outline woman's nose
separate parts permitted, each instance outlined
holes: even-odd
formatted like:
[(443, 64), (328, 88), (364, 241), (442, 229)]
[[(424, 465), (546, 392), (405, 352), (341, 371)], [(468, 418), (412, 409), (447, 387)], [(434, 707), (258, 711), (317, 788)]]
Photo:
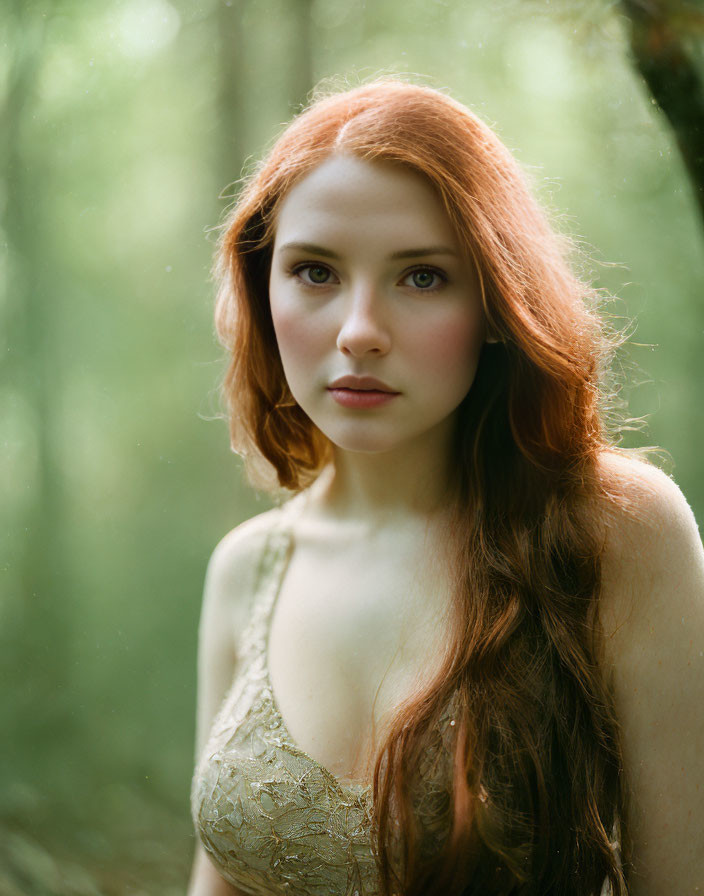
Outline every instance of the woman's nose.
[(385, 354), (389, 351), (391, 343), (389, 330), (384, 321), (379, 297), (372, 286), (367, 285), (359, 288), (349, 295), (345, 308), (345, 313), (338, 333), (337, 344), (338, 349), (345, 354), (360, 357), (370, 353), (378, 355)]

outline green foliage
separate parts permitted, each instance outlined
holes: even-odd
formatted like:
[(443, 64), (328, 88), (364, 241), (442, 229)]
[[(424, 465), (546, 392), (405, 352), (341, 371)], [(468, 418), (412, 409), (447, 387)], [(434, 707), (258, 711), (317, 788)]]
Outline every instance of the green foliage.
[(4, 254), (0, 306), (3, 373), (0, 389), (2, 566), (2, 673), (8, 685), (0, 726), (9, 736), (0, 782), (3, 798), (3, 894), (182, 892), (193, 841), (187, 805), (193, 754), (196, 633), (205, 563), (216, 542), (231, 526), (269, 506), (247, 490), (217, 413), (222, 354), (213, 337), (210, 267), (215, 227), (227, 202), (217, 196), (239, 177), (243, 162), (272, 140), (316, 80), (337, 75), (352, 82), (383, 71), (422, 73), (487, 118), (522, 161), (561, 228), (574, 235), (594, 260), (590, 273), (605, 293), (621, 297), (612, 312), (638, 321), (635, 343), (623, 360), (647, 386), (630, 391), (632, 414), (651, 414), (650, 435), (630, 434), (628, 444), (657, 443), (672, 452), (675, 477), (702, 519), (704, 490), (697, 466), (704, 422), (697, 412), (704, 357), (704, 255), (701, 229), (687, 179), (666, 123), (630, 66), (621, 22), (608, 2), (587, 28), (586, 4), (557, 10), (533, 3), (388, 0), (363, 5), (336, 0), (203, 0), (116, 0), (103, 4), (66, 0), (53, 4), (6, 4), (12, 51), (0, 72), (4, 124), (2, 200)]

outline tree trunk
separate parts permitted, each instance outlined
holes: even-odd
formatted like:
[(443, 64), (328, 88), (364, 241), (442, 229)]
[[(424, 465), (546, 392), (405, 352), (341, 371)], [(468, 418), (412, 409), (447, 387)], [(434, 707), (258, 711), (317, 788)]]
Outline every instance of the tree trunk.
[(313, 0), (296, 0), (291, 5), (291, 15), (293, 19), (293, 25), (290, 44), (291, 50), (290, 65), (291, 77), (290, 81), (289, 100), (290, 107), (293, 112), (298, 112), (306, 103), (310, 92), (314, 85), (312, 49), (312, 33), (313, 29), (312, 14)]
[(704, 40), (704, 12), (681, 2), (675, 4), (666, 0), (620, 0), (620, 4), (630, 23), (630, 43), (636, 67), (643, 77), (653, 97), (670, 122), (693, 186), (701, 217), (704, 223), (704, 76), (687, 49), (686, 39)]
[[(217, 104), (218, 142), (220, 148), (218, 153), (216, 179), (223, 189), (239, 177), (245, 156), (246, 136), (245, 92), (247, 88), (247, 73), (244, 61), (245, 41), (242, 24), (247, 0), (231, 0), (229, 4), (218, 2), (215, 24), (218, 31), (219, 65), (219, 82)], [(225, 194), (230, 195), (231, 189)]]
[(11, 721), (22, 728), (16, 747), (25, 751), (15, 758), (33, 762), (33, 753), (26, 750), (27, 742), (51, 749), (57, 730), (66, 731), (70, 612), (65, 599), (68, 586), (66, 551), (62, 549), (65, 508), (57, 440), (57, 406), (61, 386), (60, 361), (53, 337), (55, 316), (59, 314), (60, 296), (54, 293), (51, 274), (51, 229), (47, 220), (46, 197), (50, 196), (51, 144), (46, 141), (41, 158), (24, 135), (34, 116), (36, 82), (43, 54), (49, 7), (17, 1), (6, 11), (10, 34), (7, 44), (12, 50), (0, 127), (6, 197), (4, 225), (8, 268), (4, 329), (7, 341), (1, 364), (11, 401), (27, 410), (28, 425), (12, 438), (20, 438), (26, 466), (19, 472), (21, 491), (29, 497), (19, 505), (4, 501), (4, 512), (12, 514), (9, 531), (22, 533), (21, 539), (13, 544), (4, 574), (10, 585), (12, 612), (7, 618), (17, 624), (17, 632), (2, 632), (8, 641), (2, 656), (14, 685), (8, 690), (15, 704)]

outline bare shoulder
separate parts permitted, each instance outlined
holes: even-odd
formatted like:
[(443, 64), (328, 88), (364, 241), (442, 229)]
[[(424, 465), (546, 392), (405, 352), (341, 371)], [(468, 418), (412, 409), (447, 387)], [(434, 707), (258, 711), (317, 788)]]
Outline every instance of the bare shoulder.
[(204, 603), (213, 604), (236, 615), (240, 613), (247, 615), (255, 586), (262, 555), (268, 538), (278, 523), (282, 512), (281, 508), (275, 508), (246, 520), (228, 532), (218, 543), (212, 553), (207, 567), (204, 594)]
[(626, 788), (630, 803), (627, 822), (633, 845), (633, 866), (629, 892), (636, 896), (653, 896), (666, 892), (694, 892), (704, 879), (704, 750), (704, 567), (704, 551), (694, 515), (679, 487), (662, 470), (634, 458), (609, 454), (602, 459), (601, 473), (622, 498), (609, 512), (602, 572), (602, 597), (606, 658), (610, 668), (615, 707), (622, 736)]
[(600, 612), (604, 628), (606, 657), (611, 666), (617, 662), (622, 674), (635, 663), (656, 626), (661, 639), (665, 632), (663, 624), (666, 619), (681, 619), (702, 597), (701, 591), (704, 581), (704, 551), (694, 513), (678, 485), (659, 468), (636, 457), (610, 451), (602, 453), (599, 463), (599, 471), (607, 491), (618, 499), (609, 502), (603, 516), (605, 527), (605, 546), (602, 558), (602, 588)]
[(621, 512), (610, 519), (614, 536), (621, 535), (629, 543), (632, 538), (640, 541), (661, 532), (663, 525), (680, 530), (698, 531), (692, 510), (679, 487), (673, 479), (655, 465), (634, 455), (609, 450), (601, 453), (599, 460), (599, 472), (609, 492), (618, 492), (623, 498)]
[(617, 496), (617, 500), (609, 502), (603, 516), (606, 540), (602, 561), (603, 595), (607, 611), (628, 612), (638, 608), (633, 606), (633, 597), (640, 594), (640, 607), (643, 611), (646, 593), (655, 597), (658, 591), (653, 587), (659, 582), (674, 585), (683, 574), (695, 572), (701, 557), (702, 545), (697, 522), (691, 507), (676, 482), (659, 468), (637, 457), (606, 450), (599, 458), (599, 472), (608, 493)]
[(268, 538), (280, 519), (282, 511), (277, 508), (258, 515), (238, 525), (222, 538), (213, 551), (207, 567), (198, 635), (198, 694), (196, 755), (200, 755), (213, 719), (236, 673), (242, 636), (250, 617), (257, 589), (260, 566)]

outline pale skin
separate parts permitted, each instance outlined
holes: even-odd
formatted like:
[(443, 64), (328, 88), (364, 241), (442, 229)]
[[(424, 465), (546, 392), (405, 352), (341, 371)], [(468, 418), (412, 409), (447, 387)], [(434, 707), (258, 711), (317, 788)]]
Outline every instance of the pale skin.
[[(449, 440), (457, 406), (471, 385), (486, 332), (474, 267), (462, 252), (440, 199), (422, 178), (404, 169), (335, 155), (297, 184), (283, 201), (277, 222), (270, 281), (272, 317), (288, 383), (296, 400), (333, 445), (333, 461), (307, 493), (295, 526), (293, 551), (278, 599), (270, 632), (268, 661), (276, 702), (297, 745), (341, 779), (370, 780), (374, 750), (396, 706), (433, 675), (448, 637), (450, 591), (442, 542), (443, 498), (450, 462)], [(611, 672), (617, 713), (624, 730), (626, 772), (632, 781), (635, 876), (629, 882), (633, 896), (704, 893), (704, 551), (692, 513), (677, 486), (664, 473), (605, 451), (602, 468), (626, 482), (634, 513), (612, 515), (603, 570), (604, 661)], [(249, 525), (266, 525), (266, 514), (230, 532), (215, 549), (208, 571), (199, 640), (197, 754), (203, 749), (214, 716), (237, 670), (239, 638), (248, 619), (253, 595), (241, 587), (256, 560), (240, 549)], [(374, 375), (400, 394), (384, 406), (359, 410), (338, 405), (327, 386), (344, 374)], [(198, 845), (188, 896), (223, 896), (242, 892), (225, 882)]]

